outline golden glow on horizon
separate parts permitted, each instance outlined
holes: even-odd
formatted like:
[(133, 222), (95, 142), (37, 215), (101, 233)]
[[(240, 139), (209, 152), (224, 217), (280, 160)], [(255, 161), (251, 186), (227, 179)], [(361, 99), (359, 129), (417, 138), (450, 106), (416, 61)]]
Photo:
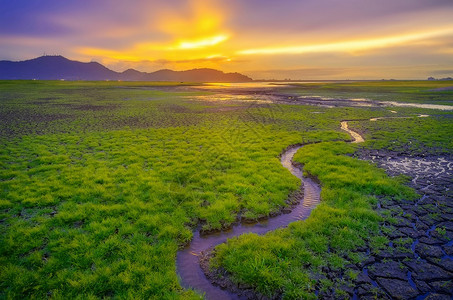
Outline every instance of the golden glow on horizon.
[(238, 51), (237, 54), (242, 55), (247, 55), (260, 54), (264, 55), (277, 54), (297, 54), (313, 52), (350, 52), (368, 50), (378, 48), (383, 48), (420, 40), (438, 37), (443, 35), (452, 34), (453, 30), (451, 27), (447, 29), (420, 33), (416, 33), (396, 36), (392, 36), (380, 38), (361, 40), (321, 44), (297, 46), (291, 46), (271, 48), (263, 48), (243, 50)]
[(406, 35), (393, 36), (371, 39), (352, 41), (311, 45), (282, 47), (241, 50), (236, 53), (244, 55), (259, 54), (296, 54), (314, 52), (348, 52), (361, 51), (394, 46), (407, 43), (441, 36), (453, 33), (453, 28), (448, 28), (448, 29), (419, 33), (406, 34)]
[[(149, 55), (149, 51), (145, 51), (137, 49), (135, 49), (126, 52), (109, 50), (105, 49), (87, 48), (80, 48), (78, 53), (85, 55), (97, 57), (101, 57), (106, 60), (111, 61), (111, 60), (126, 61), (134, 62), (147, 61), (153, 61), (153, 56)], [(192, 62), (195, 64), (203, 62), (229, 62), (233, 60), (226, 56), (219, 54), (212, 54), (188, 56), (182, 54), (178, 51), (179, 54), (171, 55), (166, 55), (167, 58), (159, 58), (163, 56), (163, 55), (158, 56), (155, 60), (160, 62), (177, 63), (188, 63)]]
[(182, 49), (196, 49), (203, 48), (216, 45), (225, 41), (229, 38), (225, 35), (217, 35), (219, 36), (215, 36), (207, 38), (203, 38), (198, 40), (192, 41), (184, 41), (180, 42), (177, 48)]
[(338, 52), (346, 52), (351, 53), (370, 50), (380, 48), (385, 48), (408, 44), (409, 43), (424, 43), (429, 44), (428, 39), (441, 37), (449, 34), (453, 34), (453, 28), (447, 28), (445, 29), (383, 37), (379, 37), (372, 39), (367, 39), (347, 41), (342, 41), (331, 43), (278, 47), (261, 48), (241, 50), (236, 50), (238, 47), (234, 45), (234, 41), (226, 34), (218, 34), (206, 37), (201, 37), (190, 39), (183, 39), (175, 40), (165, 43), (138, 43), (127, 49), (121, 51), (95, 48), (79, 48), (79, 53), (85, 55), (97, 57), (101, 57), (107, 60), (116, 60), (136, 62), (143, 61), (158, 61), (172, 63), (183, 63), (187, 66), (191, 61), (196, 68), (200, 63), (212, 65), (234, 61), (237, 57), (255, 55), (279, 55), (313, 53)]

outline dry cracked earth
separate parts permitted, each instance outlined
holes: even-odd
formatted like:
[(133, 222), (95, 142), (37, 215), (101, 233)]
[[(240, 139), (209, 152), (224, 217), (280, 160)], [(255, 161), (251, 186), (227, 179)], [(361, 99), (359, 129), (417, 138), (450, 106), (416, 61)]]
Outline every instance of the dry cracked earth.
[(360, 272), (354, 287), (349, 287), (348, 293), (354, 298), (367, 299), (453, 299), (453, 184), (452, 180), (453, 168), (453, 159), (449, 157), (402, 157), (377, 151), (361, 152), (360, 157), (374, 162), (392, 176), (402, 174), (410, 176), (413, 180), (408, 184), (416, 190), (422, 196), (417, 202), (409, 202), (381, 199), (378, 205), (378, 210), (387, 220), (383, 225), (383, 232), (389, 240), (388, 248), (377, 253), (369, 253), (369, 249), (358, 249), (369, 257), (366, 261), (351, 267)]

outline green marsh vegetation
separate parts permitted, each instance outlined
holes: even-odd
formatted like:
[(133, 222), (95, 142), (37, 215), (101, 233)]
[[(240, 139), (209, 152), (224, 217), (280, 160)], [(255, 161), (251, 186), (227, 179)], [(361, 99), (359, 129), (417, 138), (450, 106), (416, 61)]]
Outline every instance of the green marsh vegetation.
[[(347, 134), (339, 130), (339, 120), (393, 115), (388, 109), (362, 108), (327, 108), (304, 106), (264, 104), (247, 101), (202, 101), (196, 96), (210, 94), (179, 86), (175, 90), (165, 83), (1, 81), (0, 86), (0, 221), (1, 240), (0, 245), (0, 297), (68, 298), (199, 298), (195, 292), (181, 289), (175, 270), (175, 258), (178, 248), (190, 241), (194, 229), (199, 225), (206, 230), (228, 227), (240, 215), (253, 219), (268, 215), (284, 206), (288, 195), (299, 187), (297, 180), (280, 165), (278, 156), (287, 145), (320, 141), (329, 142), (304, 147), (296, 158), (323, 183), (323, 202), (307, 221), (295, 223), (288, 228), (262, 237), (248, 235), (223, 246), (215, 264), (228, 267), (237, 279), (251, 283), (267, 294), (284, 291), (288, 297), (311, 294), (312, 274), (324, 266), (343, 268), (349, 260), (358, 259), (349, 250), (368, 239), (377, 249), (385, 243), (379, 235), (378, 223), (380, 219), (372, 209), (374, 194), (412, 198), (413, 192), (401, 186), (399, 179), (389, 179), (381, 170), (347, 156), (355, 151), (355, 147), (338, 141), (350, 139)], [(351, 126), (360, 126), (383, 147), (395, 146), (392, 135), (381, 135), (384, 129), (371, 127), (370, 123), (360, 122)], [(247, 252), (257, 254), (254, 263), (246, 259), (239, 269), (234, 263)], [(388, 128), (411, 136), (415, 129), (408, 125)], [(439, 119), (439, 130), (447, 134), (451, 127), (443, 125), (444, 119)], [(449, 144), (444, 134), (439, 147)], [(403, 147), (408, 140), (399, 139), (395, 142)], [(411, 139), (425, 143), (421, 134)], [(408, 109), (398, 109), (401, 114), (413, 112)], [(326, 287), (333, 283), (323, 278)], [(255, 270), (255, 277), (249, 278), (251, 270)]]
[(453, 151), (453, 140), (449, 137), (453, 137), (453, 124), (452, 113), (440, 113), (436, 112), (428, 117), (420, 118), (415, 116), (407, 119), (392, 119), (378, 120), (373, 122), (365, 121), (356, 121), (350, 122), (351, 126), (363, 134), (366, 141), (367, 139), (366, 147), (372, 149), (383, 149), (400, 153), (415, 155), (450, 155)]

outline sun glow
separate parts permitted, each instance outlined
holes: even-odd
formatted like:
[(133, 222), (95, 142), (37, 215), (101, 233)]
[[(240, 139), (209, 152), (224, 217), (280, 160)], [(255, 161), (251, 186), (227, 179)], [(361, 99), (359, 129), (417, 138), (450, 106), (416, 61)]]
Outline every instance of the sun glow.
[(95, 57), (101, 60), (113, 60), (134, 62), (147, 61), (153, 61), (171, 65), (178, 64), (187, 68), (200, 66), (207, 67), (217, 67), (219, 63), (227, 63), (233, 61), (229, 54), (225, 56), (224, 52), (232, 53), (233, 51), (227, 51), (228, 47), (223, 45), (231, 36), (230, 31), (225, 28), (223, 22), (228, 14), (227, 10), (206, 0), (197, 0), (190, 3), (185, 14), (171, 7), (162, 10), (158, 17), (149, 26), (159, 32), (160, 38), (153, 41), (137, 41), (129, 46), (122, 49), (112, 49), (89, 47), (79, 47), (78, 52), (82, 55)]
[(215, 36), (207, 38), (203, 38), (198, 40), (192, 41), (181, 41), (177, 47), (179, 49), (196, 49), (203, 48), (216, 45), (221, 43), (227, 40), (229, 36), (225, 35), (217, 35), (219, 36)]

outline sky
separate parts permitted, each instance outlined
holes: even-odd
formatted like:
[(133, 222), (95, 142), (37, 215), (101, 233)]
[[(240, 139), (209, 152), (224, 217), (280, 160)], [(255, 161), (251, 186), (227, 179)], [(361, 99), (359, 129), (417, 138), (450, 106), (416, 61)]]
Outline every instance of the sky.
[(34, 58), (46, 54), (59, 54), (71, 59), (87, 62), (96, 61), (116, 71), (123, 71), (129, 68), (150, 72), (162, 69), (182, 70), (207, 67), (229, 72), (240, 72), (256, 79), (402, 79), (426, 79), (429, 75), (437, 78), (453, 76), (453, 0), (214, 0), (128, 0), (0, 0), (0, 60), (22, 60)]

